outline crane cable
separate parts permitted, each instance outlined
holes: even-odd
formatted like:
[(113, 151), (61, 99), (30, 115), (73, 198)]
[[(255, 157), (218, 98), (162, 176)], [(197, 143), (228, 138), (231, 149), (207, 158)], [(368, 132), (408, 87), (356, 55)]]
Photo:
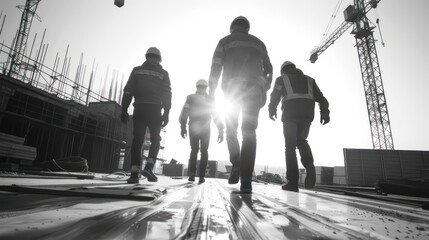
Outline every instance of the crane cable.
[(336, 16), (341, 5), (343, 0), (338, 0), (338, 1), (335, 7), (333, 14), (332, 14), (329, 22), (326, 28), (324, 33), (323, 34), (320, 42), (319, 45), (320, 46), (324, 40), (326, 40), (327, 37), (331, 27), (332, 27), (333, 22), (336, 17)]
[(379, 18), (377, 18), (376, 22), (378, 27), (381, 40), (381, 43), (383, 47), (385, 47), (385, 43), (383, 39), (383, 37), (381, 31), (380, 25), (379, 22)]

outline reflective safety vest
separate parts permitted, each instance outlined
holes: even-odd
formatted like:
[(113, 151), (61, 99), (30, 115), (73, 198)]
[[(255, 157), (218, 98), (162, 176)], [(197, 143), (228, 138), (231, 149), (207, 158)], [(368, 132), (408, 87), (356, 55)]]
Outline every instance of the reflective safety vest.
[(293, 90), (290, 79), (287, 74), (283, 74), (282, 77), (286, 91), (286, 95), (283, 101), (287, 101), (293, 99), (308, 99), (315, 100), (314, 94), (313, 91), (313, 86), (314, 80), (308, 77), (306, 77), (307, 79), (307, 85), (308, 89), (307, 93), (295, 93)]

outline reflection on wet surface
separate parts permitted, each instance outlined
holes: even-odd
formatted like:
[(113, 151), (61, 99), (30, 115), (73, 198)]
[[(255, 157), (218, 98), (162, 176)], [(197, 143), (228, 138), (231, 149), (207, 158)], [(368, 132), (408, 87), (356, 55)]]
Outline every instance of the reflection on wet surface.
[(66, 197), (30, 194), (0, 194), (0, 239), (6, 239), (222, 239), (385, 239), (429, 239), (429, 215), (428, 211), (400, 205), (353, 197), (303, 190), (299, 193), (282, 191), (279, 186), (255, 183), (253, 194), (241, 194), (236, 192), (238, 185), (228, 185), (226, 180), (207, 179), (206, 183), (199, 185), (181, 180), (164, 188), (154, 185), (139, 185), (129, 187), (134, 191), (142, 190), (158, 194), (157, 199), (149, 202), (77, 197)]

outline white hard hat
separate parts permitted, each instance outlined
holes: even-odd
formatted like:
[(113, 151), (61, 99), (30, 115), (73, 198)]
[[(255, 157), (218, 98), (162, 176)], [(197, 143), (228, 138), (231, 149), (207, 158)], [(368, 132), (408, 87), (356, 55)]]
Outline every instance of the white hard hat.
[(146, 56), (149, 55), (155, 55), (159, 57), (161, 61), (162, 57), (161, 59), (161, 54), (159, 50), (160, 49), (158, 49), (155, 47), (151, 47), (147, 50), (146, 55)]
[(200, 87), (198, 86), (204, 87), (208, 87), (208, 84), (206, 80), (202, 79), (198, 80), (196, 83), (196, 87)]

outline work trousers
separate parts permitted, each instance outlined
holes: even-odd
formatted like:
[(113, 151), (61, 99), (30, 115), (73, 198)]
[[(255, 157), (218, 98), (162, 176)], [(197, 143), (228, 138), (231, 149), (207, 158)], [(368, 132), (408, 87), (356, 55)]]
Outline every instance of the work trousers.
[(155, 162), (159, 151), (161, 136), (160, 138), (161, 122), (161, 106), (154, 104), (144, 104), (135, 106), (133, 114), (133, 139), (131, 147), (131, 165), (142, 166), (141, 150), (145, 138), (146, 128), (150, 129), (149, 130), (150, 136), (150, 142), (151, 142), (148, 155), (148, 163), (152, 163), (147, 166), (152, 169)]
[(199, 177), (202, 178), (205, 176), (206, 169), (208, 161), (208, 151), (210, 139), (210, 118), (209, 121), (190, 121), (189, 126), (189, 137), (191, 148), (191, 150), (188, 167), (189, 171), (188, 176), (195, 176), (196, 172), (196, 168), (198, 153), (200, 150), (201, 154), (201, 158), (199, 166)]
[(290, 182), (294, 184), (298, 183), (299, 176), (298, 165), (297, 161), (296, 148), (298, 148), (301, 159), (301, 164), (305, 167), (309, 164), (313, 164), (313, 157), (311, 149), (308, 143), (307, 139), (312, 121), (307, 119), (287, 119), (283, 124), (283, 129), (285, 140), (286, 171), (286, 179)]
[[(256, 136), (256, 130), (258, 126), (258, 120), (260, 108), (263, 106), (264, 102), (263, 98), (265, 93), (262, 89), (255, 87), (251, 87), (234, 93), (228, 92), (225, 96), (229, 107), (228, 112), (225, 117), (226, 127), (226, 136), (227, 144), (230, 156), (230, 162), (235, 166), (239, 166), (241, 181), (250, 181), (252, 178), (255, 162), (257, 141)], [(242, 134), (242, 145), (241, 150), (237, 137), (238, 121), (240, 110), (242, 115), (242, 122), (241, 126)]]

